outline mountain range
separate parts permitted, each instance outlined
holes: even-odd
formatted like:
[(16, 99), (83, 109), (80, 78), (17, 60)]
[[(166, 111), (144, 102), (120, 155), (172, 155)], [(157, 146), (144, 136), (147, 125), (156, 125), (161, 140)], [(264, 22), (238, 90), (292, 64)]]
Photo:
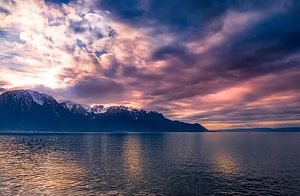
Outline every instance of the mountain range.
[(183, 131), (198, 132), (207, 130), (206, 128), (197, 123), (192, 124), (168, 119), (161, 114), (155, 111), (147, 111), (138, 109), (134, 109), (123, 106), (113, 106), (105, 108), (103, 105), (96, 105), (92, 107), (86, 106), (69, 101), (59, 102), (51, 96), (31, 90), (15, 90), (13, 91), (7, 91), (0, 95), (0, 130), (11, 131), (68, 131), (91, 131), (95, 132), (108, 131), (115, 131), (120, 132), (124, 131), (141, 132), (159, 132), (172, 131), (176, 132)]

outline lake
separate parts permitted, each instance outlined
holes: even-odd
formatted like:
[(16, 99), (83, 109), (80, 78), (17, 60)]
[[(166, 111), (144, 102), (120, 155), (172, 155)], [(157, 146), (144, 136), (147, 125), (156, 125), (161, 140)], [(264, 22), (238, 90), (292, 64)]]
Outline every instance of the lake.
[(222, 133), (207, 132), (203, 133), (161, 133), (153, 134), (141, 133), (111, 134), (107, 133), (95, 134), (0, 134), (0, 195), (120, 195), (242, 195), (300, 195), (300, 133), (284, 133), (260, 132), (232, 133), (228, 132)]

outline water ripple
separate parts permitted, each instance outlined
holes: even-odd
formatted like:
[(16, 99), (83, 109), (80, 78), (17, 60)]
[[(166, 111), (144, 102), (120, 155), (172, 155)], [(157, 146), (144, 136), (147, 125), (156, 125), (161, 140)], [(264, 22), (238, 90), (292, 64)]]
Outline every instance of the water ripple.
[(29, 135), (0, 135), (0, 195), (150, 195), (296, 195), (300, 195), (300, 133), (273, 134), (257, 133), (198, 133), (189, 134), (177, 133), (175, 134), (107, 134), (67, 135), (51, 134)]

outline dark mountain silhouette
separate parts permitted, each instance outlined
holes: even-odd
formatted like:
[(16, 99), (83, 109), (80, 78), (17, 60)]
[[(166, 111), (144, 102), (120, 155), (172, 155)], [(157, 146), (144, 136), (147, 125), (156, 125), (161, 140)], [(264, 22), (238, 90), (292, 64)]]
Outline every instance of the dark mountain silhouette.
[(158, 112), (133, 109), (123, 106), (116, 106), (105, 108), (101, 105), (97, 105), (93, 107), (84, 106), (79, 104), (75, 104), (69, 101), (62, 102), (60, 103), (51, 96), (30, 90), (17, 90), (6, 92), (0, 95), (0, 130), (17, 130), (48, 131), (131, 131), (142, 132), (140, 131), (155, 132), (172, 131), (176, 132), (181, 131), (207, 131), (204, 127), (199, 124), (191, 124), (178, 121), (173, 121), (166, 118)]

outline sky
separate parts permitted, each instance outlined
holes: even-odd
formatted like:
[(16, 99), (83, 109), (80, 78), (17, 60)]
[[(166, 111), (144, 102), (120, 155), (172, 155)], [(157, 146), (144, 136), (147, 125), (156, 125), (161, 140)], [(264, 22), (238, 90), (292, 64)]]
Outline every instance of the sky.
[(101, 104), (106, 106), (115, 105), (125, 105), (131, 107), (157, 111), (172, 119), (196, 123), (200, 123), (210, 129), (257, 127), (275, 127), (300, 126), (300, 1), (292, 0), (136, 0), (0, 0), (0, 92), (16, 89), (32, 89), (49, 94), (60, 100), (69, 100), (90, 105)]

